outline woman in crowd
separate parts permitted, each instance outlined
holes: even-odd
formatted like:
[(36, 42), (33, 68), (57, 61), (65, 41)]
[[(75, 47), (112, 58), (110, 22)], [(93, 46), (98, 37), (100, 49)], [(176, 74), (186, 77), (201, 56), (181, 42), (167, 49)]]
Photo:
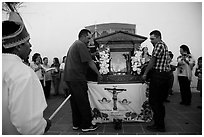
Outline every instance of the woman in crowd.
[(179, 85), (180, 86), (181, 100), (180, 104), (183, 105), (191, 105), (191, 96), (192, 98), (190, 84), (191, 84), (192, 72), (193, 68), (195, 64), (195, 61), (191, 54), (189, 49), (188, 46), (184, 45), (181, 45), (180, 48), (180, 54), (181, 54), (177, 59), (178, 64), (177, 67), (178, 67), (177, 70)]
[(55, 94), (53, 95), (57, 96), (55, 95), (59, 95), (59, 91), (60, 77), (60, 71), (59, 67), (60, 67), (59, 59), (56, 57), (54, 58), (53, 59), (53, 64), (50, 66), (52, 67), (56, 68), (55, 69), (51, 71), (52, 78), (53, 82), (54, 90), (55, 90)]
[(148, 47), (143, 47), (142, 50), (141, 59), (142, 65), (143, 63), (141, 70), (142, 74), (143, 74), (151, 58), (151, 56), (148, 51)]
[(197, 61), (197, 66), (195, 72), (195, 76), (198, 77), (197, 86), (197, 90), (200, 91), (200, 96), (202, 96), (202, 57), (199, 57)]
[[(197, 89), (200, 93), (200, 97), (202, 97), (202, 57), (199, 57), (197, 61), (197, 66), (195, 71), (195, 75), (198, 79), (197, 84)], [(197, 106), (197, 108), (203, 108), (201, 106)]]
[(43, 87), (43, 71), (44, 71), (41, 65), (42, 65), (42, 61), (41, 56), (39, 53), (35, 53), (32, 57), (32, 63), (31, 61), (30, 66), (34, 71), (38, 77)]
[(172, 52), (170, 51), (168, 51), (170, 59), (169, 62), (170, 60), (170, 75), (169, 84), (169, 88), (168, 93), (166, 97), (165, 102), (170, 102), (170, 100), (168, 100), (168, 96), (173, 95), (173, 89), (172, 91), (174, 80), (174, 73), (172, 73), (176, 70), (176, 66), (174, 64), (173, 66), (172, 60), (174, 56)]
[(50, 65), (48, 63), (48, 59), (49, 58), (45, 57), (43, 59), (43, 68), (45, 68), (44, 77), (44, 82), (43, 86), (44, 92), (46, 99), (49, 98), (50, 94), (51, 84), (52, 77), (51, 76), (51, 71), (45, 71), (50, 68)]
[(142, 48), (142, 52), (141, 56), (143, 60), (144, 65), (146, 62), (148, 65), (149, 60), (150, 62), (151, 56), (148, 51), (148, 47), (144, 47)]
[(68, 86), (66, 84), (63, 79), (64, 75), (64, 68), (65, 66), (66, 56), (64, 56), (61, 64), (60, 65), (60, 73), (61, 83), (64, 93), (65, 99), (67, 97), (69, 93), (68, 92)]

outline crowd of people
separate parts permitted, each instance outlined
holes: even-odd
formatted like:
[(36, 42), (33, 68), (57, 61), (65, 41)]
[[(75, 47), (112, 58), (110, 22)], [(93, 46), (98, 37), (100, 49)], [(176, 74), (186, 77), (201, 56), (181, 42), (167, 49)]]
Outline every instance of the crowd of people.
[[(92, 114), (87, 90), (88, 90), (87, 80), (86, 75), (89, 68), (97, 75), (98, 81), (103, 78), (93, 60), (88, 48), (88, 44), (92, 36), (91, 32), (87, 29), (82, 29), (78, 35), (78, 39), (70, 47), (61, 64), (60, 63), (58, 58), (54, 56), (52, 65), (48, 65), (48, 57), (41, 57), (40, 53), (35, 53), (32, 57), (32, 62), (28, 62), (28, 57), (31, 51), (30, 36), (25, 27), (22, 23), (10, 21), (2, 21), (2, 97), (2, 130), (3, 134), (43, 134), (48, 131), (51, 125), (51, 121), (47, 119), (43, 118), (43, 112), (47, 106), (46, 99), (49, 99), (51, 90), (51, 85), (53, 84), (55, 96), (59, 95), (59, 86), (61, 81), (63, 86), (64, 96), (66, 97), (71, 94), (70, 102), (72, 113), (73, 130), (81, 129), (84, 132), (97, 130), (98, 126), (92, 124)], [(192, 98), (190, 85), (193, 73), (192, 72), (195, 65), (195, 60), (191, 54), (188, 45), (180, 45), (180, 55), (177, 59), (177, 65), (172, 65), (172, 60), (174, 56), (172, 52), (168, 50), (168, 46), (162, 40), (161, 31), (155, 30), (150, 33), (150, 40), (153, 46), (153, 50), (151, 56), (148, 52), (148, 48), (144, 46), (142, 56), (146, 65), (141, 78), (145, 81), (149, 81), (149, 103), (153, 112), (153, 117), (154, 125), (147, 126), (147, 130), (165, 132), (165, 107), (164, 102), (168, 100), (168, 96), (173, 94), (172, 86), (173, 86), (174, 77), (173, 72), (177, 71), (178, 80), (180, 88), (181, 98), (180, 104), (188, 106), (191, 105), (191, 98)], [(195, 75), (198, 79), (197, 89), (202, 94), (202, 57), (198, 57)]]
[(25, 64), (29, 66), (34, 70), (40, 81), (44, 91), (45, 98), (47, 99), (50, 97), (51, 93), (52, 85), (53, 85), (54, 92), (54, 96), (60, 95), (59, 94), (60, 90), (60, 86), (62, 86), (61, 90), (62, 90), (65, 97), (67, 97), (68, 93), (68, 89), (64, 87), (66, 87), (66, 86), (63, 80), (63, 74), (65, 62), (66, 56), (63, 57), (63, 60), (61, 64), (60, 63), (58, 58), (56, 57), (53, 58), (53, 62), (50, 66), (49, 63), (48, 65), (49, 61), (48, 57), (43, 57), (43, 60), (40, 53), (34, 53), (34, 55), (32, 57), (32, 62), (29, 62)]

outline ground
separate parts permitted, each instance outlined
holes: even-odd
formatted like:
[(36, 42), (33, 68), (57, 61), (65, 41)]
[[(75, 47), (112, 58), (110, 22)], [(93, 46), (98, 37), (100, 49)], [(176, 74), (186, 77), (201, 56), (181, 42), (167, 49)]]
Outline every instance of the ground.
[[(122, 125), (122, 129), (120, 130), (115, 130), (114, 127), (113, 123), (109, 123), (99, 124), (99, 128), (95, 131), (84, 133), (80, 130), (81, 129), (77, 130), (76, 131), (72, 129), (72, 118), (71, 114), (72, 114), (70, 106), (70, 102), (68, 101), (56, 115), (52, 120), (52, 125), (50, 129), (47, 133), (44, 134), (49, 135), (154, 135), (158, 134), (167, 135), (202, 135), (202, 109), (196, 107), (202, 105), (202, 100), (198, 92), (193, 92), (192, 95), (192, 102), (191, 106), (187, 106), (181, 105), (179, 104), (180, 100), (180, 93), (175, 91), (173, 95), (169, 97), (170, 102), (169, 103), (165, 103), (166, 111), (165, 123), (166, 125), (166, 132), (151, 132), (145, 129), (146, 126), (151, 124), (151, 122), (149, 123), (140, 123), (136, 122), (130, 123), (123, 123)], [(44, 113), (44, 118), (49, 118), (51, 115), (56, 109), (64, 100), (65, 99), (63, 95), (59, 95), (61, 96), (52, 96), (47, 100), (48, 106), (46, 109)]]

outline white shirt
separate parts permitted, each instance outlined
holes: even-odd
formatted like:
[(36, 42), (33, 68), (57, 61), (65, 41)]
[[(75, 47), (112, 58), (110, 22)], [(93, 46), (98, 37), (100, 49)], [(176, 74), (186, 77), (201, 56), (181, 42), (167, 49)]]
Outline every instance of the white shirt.
[(19, 57), (15, 55), (11, 54), (2, 54), (2, 134), (8, 134), (12, 135), (17, 134), (43, 134), (47, 123), (43, 116), (43, 112), (47, 106), (42, 87), (38, 78), (34, 72), (29, 66), (25, 65)]
[(60, 70), (64, 70), (65, 64), (64, 62), (60, 64)]
[(192, 55), (189, 56), (192, 58), (187, 57), (186, 60), (190, 63), (188, 64), (183, 60), (181, 56), (178, 57), (177, 60), (178, 63), (181, 64), (178, 68), (177, 66), (177, 75), (179, 76), (183, 76), (188, 77), (189, 80), (193, 79), (192, 78), (192, 69), (194, 69), (190, 67), (195, 65), (192, 64), (195, 64), (195, 60), (192, 56)]
[(38, 68), (38, 65), (33, 62), (31, 62), (30, 65), (31, 68), (33, 69), (40, 80), (43, 80), (42, 71), (40, 68), (38, 71), (36, 71), (34, 70)]

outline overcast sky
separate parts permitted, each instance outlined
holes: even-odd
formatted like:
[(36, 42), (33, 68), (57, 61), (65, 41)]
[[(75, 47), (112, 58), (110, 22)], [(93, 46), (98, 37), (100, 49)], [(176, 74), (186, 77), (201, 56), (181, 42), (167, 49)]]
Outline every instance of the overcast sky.
[[(74, 3), (68, 2), (33, 2), (31, 3), (25, 2), (19, 10), (19, 12), (22, 17), (31, 36), (32, 50), (30, 57), (30, 59), (35, 52), (41, 53), (42, 57), (47, 56), (49, 57), (49, 64), (51, 64), (54, 57), (58, 57), (61, 61), (63, 56), (66, 54), (69, 47), (77, 38), (79, 30), (86, 26), (91, 25), (105, 23), (125, 23), (136, 24), (136, 33), (149, 38), (149, 34), (152, 30), (157, 29), (161, 31), (163, 40), (169, 48), (175, 55), (174, 60), (179, 54), (179, 48), (182, 43), (188, 45), (195, 59), (202, 55), (202, 3), (200, 2), (195, 3), (191, 2), (176, 2), (170, 3), (166, 2), (162, 3), (158, 2), (147, 2), (143, 3), (139, 2), (96, 2), (98, 3), (88, 2), (83, 3), (81, 2)], [(141, 46), (148, 46), (150, 54), (152, 50), (152, 46), (148, 38)]]

